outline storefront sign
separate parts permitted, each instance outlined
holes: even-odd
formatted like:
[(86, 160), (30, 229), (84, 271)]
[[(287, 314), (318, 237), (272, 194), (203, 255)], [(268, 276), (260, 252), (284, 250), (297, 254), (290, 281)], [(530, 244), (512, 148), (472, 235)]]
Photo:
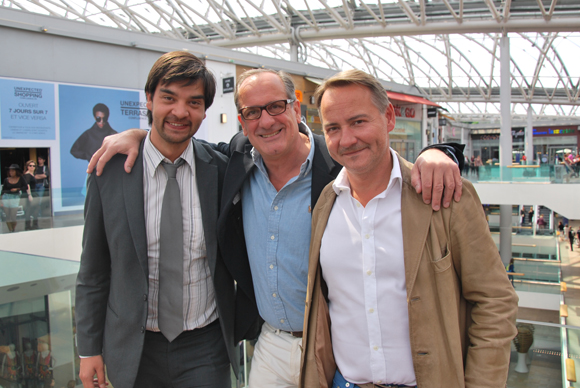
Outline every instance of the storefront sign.
[(414, 106), (407, 106), (393, 105), (396, 117), (415, 118), (416, 114), (416, 107)]
[(55, 113), (54, 84), (7, 79), (0, 79), (0, 115), (1, 119), (0, 130), (2, 139), (41, 140), (55, 140)]
[(534, 136), (573, 136), (577, 134), (578, 130), (578, 126), (555, 126), (553, 127), (539, 127), (533, 128), (533, 132)]

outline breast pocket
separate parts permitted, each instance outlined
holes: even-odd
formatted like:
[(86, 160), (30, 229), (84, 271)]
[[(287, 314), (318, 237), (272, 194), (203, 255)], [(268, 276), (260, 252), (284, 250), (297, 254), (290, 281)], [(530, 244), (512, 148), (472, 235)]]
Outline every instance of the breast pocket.
[(444, 272), (450, 268), (452, 263), (451, 253), (449, 250), (448, 245), (446, 245), (444, 251), (443, 249), (440, 255), (432, 255), (433, 259), (431, 260), (431, 264), (432, 264), (435, 272), (438, 273)]

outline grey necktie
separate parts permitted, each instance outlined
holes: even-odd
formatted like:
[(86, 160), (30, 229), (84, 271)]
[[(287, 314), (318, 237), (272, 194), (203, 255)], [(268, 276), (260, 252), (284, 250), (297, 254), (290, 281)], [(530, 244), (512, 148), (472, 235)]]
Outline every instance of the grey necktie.
[(176, 164), (162, 163), (168, 177), (167, 183), (163, 199), (160, 226), (159, 282), (158, 313), (158, 320), (159, 328), (168, 341), (173, 341), (183, 330), (183, 232), (182, 211), (179, 187), (176, 178), (177, 168), (183, 164), (184, 160), (180, 158)]

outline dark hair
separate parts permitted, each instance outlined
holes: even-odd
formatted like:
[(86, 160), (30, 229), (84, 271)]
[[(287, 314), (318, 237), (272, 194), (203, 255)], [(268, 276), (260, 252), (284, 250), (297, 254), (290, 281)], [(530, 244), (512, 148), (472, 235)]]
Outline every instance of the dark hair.
[(16, 176), (18, 177), (22, 176), (22, 171), (19, 166), (18, 164), (13, 164), (8, 167), (8, 170), (14, 170), (16, 172)]
[(100, 112), (104, 113), (104, 120), (107, 121), (108, 121), (109, 115), (110, 114), (109, 109), (106, 105), (102, 103), (97, 103), (93, 108), (93, 116), (97, 117), (96, 116), (96, 113), (100, 111)]
[[(216, 90), (216, 81), (213, 75), (199, 58), (192, 54), (184, 51), (174, 51), (162, 55), (154, 64), (150, 71), (145, 87), (145, 91), (152, 99), (158, 85), (166, 85), (180, 81), (187, 81), (186, 86), (195, 82), (201, 80), (204, 90), (204, 103), (206, 111), (212, 105)], [(147, 114), (150, 126), (152, 123), (152, 113), (148, 110)]]
[(235, 103), (237, 110), (241, 109), (239, 102), (239, 88), (245, 80), (252, 76), (264, 73), (271, 73), (277, 75), (283, 83), (285, 88), (286, 94), (287, 99), (295, 99), (295, 86), (292, 77), (287, 73), (281, 70), (279, 71), (269, 69), (259, 68), (257, 69), (251, 69), (244, 72), (238, 77), (234, 94)]

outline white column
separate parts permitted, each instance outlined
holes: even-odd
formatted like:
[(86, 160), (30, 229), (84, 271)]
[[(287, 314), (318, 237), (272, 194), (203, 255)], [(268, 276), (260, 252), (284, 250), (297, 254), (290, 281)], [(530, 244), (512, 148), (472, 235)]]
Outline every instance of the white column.
[(533, 130), (532, 109), (530, 104), (527, 110), (527, 123), (525, 131), (525, 153), (528, 163), (528, 164), (532, 164), (533, 160), (533, 149), (534, 151), (533, 142)]
[(428, 123), (427, 110), (427, 105), (423, 105), (422, 108), (422, 113), (421, 134), (421, 139), (422, 145), (421, 143), (421, 148), (423, 148), (429, 145), (428, 141), (427, 132)]
[[(501, 122), (500, 145), (500, 156), (501, 180), (511, 180), (511, 175), (507, 166), (512, 164), (512, 145), (511, 122), (511, 85), (509, 39), (506, 33), (501, 37), (500, 44), (500, 73), (501, 77), (500, 90), (500, 104)], [(500, 255), (504, 264), (507, 265), (512, 257), (512, 205), (500, 205)]]
[(290, 44), (290, 60), (293, 62), (298, 62), (298, 46), (295, 41), (291, 41)]
[[(501, 74), (500, 93), (501, 131), (500, 138), (500, 166), (504, 167), (512, 164), (512, 149), (511, 106), (511, 84), (510, 61), (510, 56), (509, 39), (506, 35), (502, 35), (500, 42), (500, 70)], [(507, 171), (509, 170), (503, 167), (502, 171)]]

